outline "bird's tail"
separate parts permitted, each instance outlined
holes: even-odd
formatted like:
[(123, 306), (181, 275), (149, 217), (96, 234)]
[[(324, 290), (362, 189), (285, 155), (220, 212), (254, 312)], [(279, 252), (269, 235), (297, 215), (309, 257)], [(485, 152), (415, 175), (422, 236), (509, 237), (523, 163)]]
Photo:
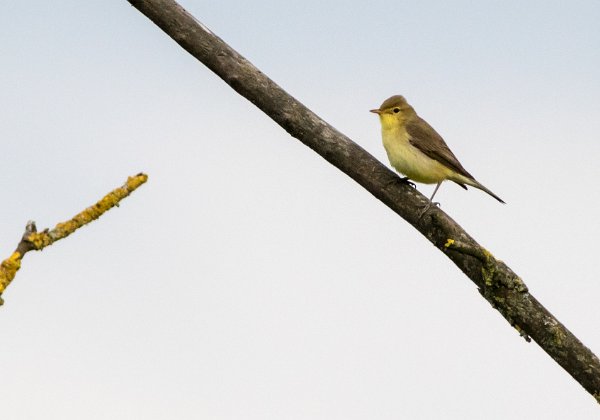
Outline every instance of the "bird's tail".
[(474, 179), (468, 180), (470, 182), (465, 182), (465, 183), (481, 190), (485, 192), (494, 198), (498, 201), (504, 204), (506, 203), (499, 197), (490, 190), (480, 183)]

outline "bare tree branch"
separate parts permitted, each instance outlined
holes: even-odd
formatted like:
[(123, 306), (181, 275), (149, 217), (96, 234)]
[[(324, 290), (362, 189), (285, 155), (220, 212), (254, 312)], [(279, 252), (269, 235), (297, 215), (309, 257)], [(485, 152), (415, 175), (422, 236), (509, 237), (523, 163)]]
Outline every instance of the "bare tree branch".
[(126, 183), (122, 186), (112, 191), (103, 197), (100, 201), (84, 210), (69, 220), (58, 224), (51, 230), (47, 229), (41, 232), (37, 232), (36, 223), (32, 221), (28, 222), (23, 236), (12, 255), (0, 264), (0, 305), (3, 305), (2, 294), (7, 286), (11, 283), (20, 267), (23, 256), (28, 252), (34, 250), (41, 250), (59, 240), (65, 238), (81, 227), (97, 219), (113, 207), (119, 205), (119, 202), (128, 196), (140, 186), (146, 182), (148, 178), (146, 174), (141, 173), (128, 178)]
[(413, 226), (450, 259), (477, 285), (482, 296), (492, 304), (523, 337), (532, 339), (600, 402), (600, 360), (533, 297), (521, 279), (506, 265), (482, 247), (452, 219), (438, 208), (432, 209), (419, 221), (419, 210), (428, 200), (414, 189), (399, 181), (398, 177), (367, 152), (320, 118), (291, 96), (172, 0), (127, 0), (150, 19), (181, 46), (214, 72), (235, 90), (254, 104), (288, 132), (344, 172)]

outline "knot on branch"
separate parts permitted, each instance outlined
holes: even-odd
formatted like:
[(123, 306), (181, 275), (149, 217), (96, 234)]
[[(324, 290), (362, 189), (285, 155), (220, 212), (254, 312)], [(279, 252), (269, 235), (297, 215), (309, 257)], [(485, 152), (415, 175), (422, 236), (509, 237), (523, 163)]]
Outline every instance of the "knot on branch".
[(528, 293), (528, 288), (520, 277), (511, 272), (507, 272), (506, 267), (502, 262), (498, 260), (487, 250), (480, 246), (475, 246), (449, 237), (444, 245), (444, 248), (454, 250), (462, 254), (473, 257), (481, 263), (481, 274), (484, 285), (490, 287), (502, 287), (521, 293)]
[(509, 302), (515, 300), (516, 295), (528, 294), (528, 289), (524, 282), (501, 262), (494, 257), (490, 252), (482, 247), (449, 238), (444, 245), (444, 248), (453, 250), (465, 255), (475, 258), (480, 264), (481, 280), (478, 284), (480, 294), (495, 308), (499, 311), (527, 342), (531, 341), (530, 337), (518, 324), (515, 320), (517, 317), (514, 312), (515, 304)]

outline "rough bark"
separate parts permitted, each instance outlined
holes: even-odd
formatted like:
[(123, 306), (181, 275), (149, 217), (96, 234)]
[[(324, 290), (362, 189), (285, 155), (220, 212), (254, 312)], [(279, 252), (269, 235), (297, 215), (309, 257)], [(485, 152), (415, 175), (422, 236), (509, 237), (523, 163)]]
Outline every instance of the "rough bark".
[(483, 297), (488, 300), (527, 341), (532, 339), (590, 393), (600, 403), (600, 360), (530, 294), (524, 283), (507, 265), (496, 259), (446, 214), (438, 208), (431, 209), (419, 220), (419, 210), (428, 200), (417, 191), (399, 180), (398, 176), (389, 170), (371, 155), (297, 101), (172, 0), (127, 0), (187, 51), (214, 72), (236, 91), (253, 103), (290, 134), (315, 151), (354, 180), (413, 226), (450, 259), (475, 283)]

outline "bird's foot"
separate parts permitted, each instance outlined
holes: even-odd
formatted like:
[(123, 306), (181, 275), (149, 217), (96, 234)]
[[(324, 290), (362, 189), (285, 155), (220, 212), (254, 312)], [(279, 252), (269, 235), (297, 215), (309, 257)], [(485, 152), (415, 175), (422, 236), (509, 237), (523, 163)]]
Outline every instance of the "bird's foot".
[(392, 186), (396, 184), (407, 184), (412, 187), (416, 189), (416, 184), (410, 181), (408, 177), (401, 177), (395, 176), (397, 177), (394, 177), (385, 184), (388, 186)]
[(400, 177), (400, 180), (403, 182), (416, 189), (416, 184), (408, 179), (410, 178), (408, 177)]
[(423, 208), (420, 212), (417, 220), (420, 220), (425, 214), (432, 206), (436, 206), (439, 207), (441, 203), (437, 202), (433, 202), (429, 201)]

